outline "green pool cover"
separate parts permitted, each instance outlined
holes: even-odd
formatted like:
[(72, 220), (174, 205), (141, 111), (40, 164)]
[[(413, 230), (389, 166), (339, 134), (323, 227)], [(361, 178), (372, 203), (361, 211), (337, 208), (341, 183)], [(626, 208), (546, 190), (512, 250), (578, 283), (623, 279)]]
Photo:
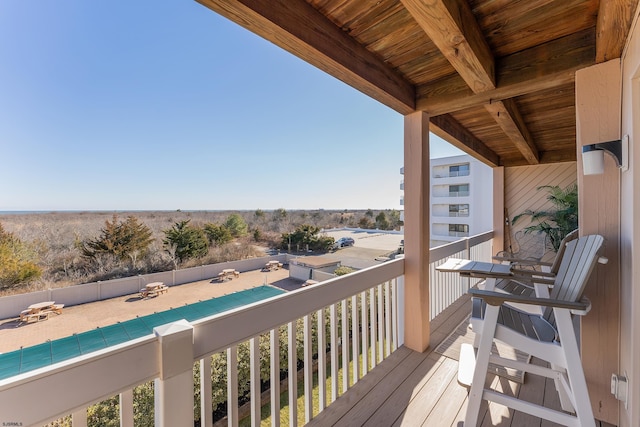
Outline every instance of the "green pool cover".
[(153, 333), (153, 328), (165, 324), (182, 319), (193, 321), (278, 295), (285, 291), (269, 286), (261, 286), (200, 302), (141, 317), (67, 337), (28, 347), (0, 355), (0, 380), (39, 368), (148, 335)]

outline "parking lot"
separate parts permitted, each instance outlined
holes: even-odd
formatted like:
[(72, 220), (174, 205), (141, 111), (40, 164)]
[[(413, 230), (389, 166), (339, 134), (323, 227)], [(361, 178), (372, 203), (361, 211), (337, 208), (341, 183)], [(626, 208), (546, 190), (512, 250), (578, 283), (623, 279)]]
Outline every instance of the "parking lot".
[(355, 242), (353, 246), (336, 249), (331, 255), (331, 257), (340, 259), (343, 266), (347, 266), (359, 269), (375, 265), (385, 261), (391, 254), (396, 252), (404, 238), (403, 234), (395, 232), (388, 232), (376, 230), (352, 230), (341, 229), (324, 231), (326, 235), (334, 238), (336, 241), (343, 237), (349, 237), (353, 238)]

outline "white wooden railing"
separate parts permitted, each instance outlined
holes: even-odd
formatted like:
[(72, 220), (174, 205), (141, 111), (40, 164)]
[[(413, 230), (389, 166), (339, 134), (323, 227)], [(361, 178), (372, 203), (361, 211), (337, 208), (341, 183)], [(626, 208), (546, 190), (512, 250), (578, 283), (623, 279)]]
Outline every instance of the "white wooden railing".
[(469, 287), (479, 279), (471, 279), (463, 277), (455, 273), (444, 273), (437, 271), (436, 267), (443, 263), (450, 257), (489, 262), (494, 251), (492, 245), (493, 230), (430, 249), (429, 259), (430, 263), (430, 318), (432, 319), (468, 291)]
[[(155, 334), (0, 381), (0, 424), (26, 426), (41, 425), (71, 414), (74, 427), (87, 425), (87, 407), (108, 398), (119, 396), (120, 426), (134, 426), (134, 387), (153, 381), (154, 401), (152, 410), (156, 425), (192, 425), (194, 416), (194, 363), (200, 369), (200, 421), (202, 426), (212, 426), (211, 356), (225, 352), (227, 359), (228, 425), (238, 425), (238, 345), (249, 341), (250, 384), (249, 403), (252, 425), (259, 425), (261, 404), (260, 381), (260, 336), (269, 336), (270, 398), (272, 425), (279, 425), (280, 410), (288, 406), (290, 425), (297, 425), (297, 405), (298, 363), (296, 344), (297, 327), (303, 330), (303, 418), (306, 423), (403, 344), (404, 324), (403, 295), (404, 260), (402, 258), (194, 322), (182, 321), (156, 328)], [(469, 285), (468, 281), (435, 271), (435, 266), (451, 256), (485, 259), (490, 255), (491, 232), (430, 250), (432, 317), (464, 293)], [(280, 402), (280, 334), (286, 329), (287, 363), (288, 381), (288, 402)], [(313, 383), (318, 386), (318, 398), (313, 399)], [(313, 354), (314, 343), (318, 349), (329, 349)]]

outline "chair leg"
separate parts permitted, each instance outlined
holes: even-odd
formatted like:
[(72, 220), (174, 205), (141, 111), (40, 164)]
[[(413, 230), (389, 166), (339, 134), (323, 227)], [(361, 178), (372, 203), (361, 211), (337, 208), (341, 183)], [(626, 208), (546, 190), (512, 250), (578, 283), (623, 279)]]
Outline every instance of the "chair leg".
[(481, 336), (479, 342), (474, 373), (471, 388), (469, 393), (467, 409), (464, 426), (467, 427), (475, 427), (478, 422), (479, 412), (482, 400), (489, 361), (499, 310), (499, 306), (495, 306), (487, 305), (484, 317)]
[[(562, 382), (558, 379), (554, 379), (555, 388), (558, 393), (561, 405), (561, 407), (564, 411), (571, 412), (575, 412), (575, 409), (572, 404), (566, 389), (562, 384)], [(566, 370), (562, 367), (558, 366), (554, 364), (549, 364), (552, 370), (566, 373)]]
[(558, 332), (563, 351), (567, 362), (567, 375), (569, 380), (569, 384), (575, 403), (575, 412), (581, 426), (586, 427), (595, 427), (595, 423), (585, 377), (583, 370), (577, 342), (570, 315), (567, 310), (560, 310), (554, 309), (554, 313), (558, 328)]

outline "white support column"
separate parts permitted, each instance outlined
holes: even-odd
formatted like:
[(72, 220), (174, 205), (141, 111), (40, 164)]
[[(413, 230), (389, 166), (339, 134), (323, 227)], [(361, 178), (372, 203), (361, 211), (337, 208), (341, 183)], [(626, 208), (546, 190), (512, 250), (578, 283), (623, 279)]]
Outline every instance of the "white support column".
[(208, 356), (200, 360), (200, 384), (201, 406), (201, 427), (212, 427), (213, 423), (212, 402), (212, 380), (211, 357)]
[(192, 425), (194, 420), (193, 413), (193, 328), (185, 319), (154, 328), (154, 334), (158, 337), (159, 343), (160, 377), (155, 380), (155, 425), (161, 427), (181, 426)]
[(119, 395), (120, 411), (120, 427), (134, 427), (134, 419), (133, 396), (133, 388), (123, 392)]
[(404, 342), (407, 347), (418, 352), (422, 352), (428, 348), (430, 336), (429, 296), (429, 254), (430, 232), (429, 227), (430, 193), (429, 124), (429, 116), (423, 112), (416, 112), (405, 116), (404, 125), (405, 224), (405, 233), (405, 319), (404, 323), (405, 331)]

